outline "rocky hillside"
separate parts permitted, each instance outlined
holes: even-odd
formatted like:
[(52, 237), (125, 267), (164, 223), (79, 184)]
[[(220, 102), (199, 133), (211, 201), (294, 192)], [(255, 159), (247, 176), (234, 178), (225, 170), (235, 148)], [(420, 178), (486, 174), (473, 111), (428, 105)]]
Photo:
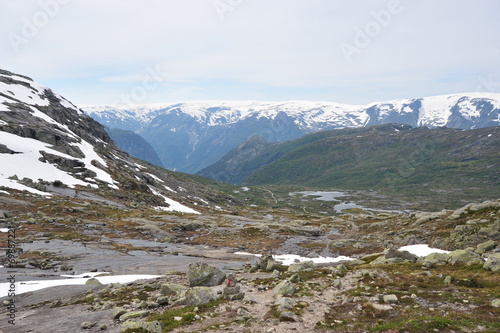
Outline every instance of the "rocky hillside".
[[(69, 203), (59, 200), (51, 204), (36, 203), (40, 208), (31, 215), (43, 223), (44, 238), (35, 224), (24, 223), (17, 236), (26, 250), (17, 260), (18, 272), (42, 273), (45, 278), (59, 270), (71, 271), (86, 267), (86, 260), (99, 269), (105, 265), (112, 271), (136, 269), (142, 273), (159, 274), (163, 276), (132, 283), (101, 284), (102, 275), (89, 276), (85, 285), (51, 288), (21, 295), (16, 298), (18, 312), (15, 327), (0, 320), (0, 329), (6, 332), (26, 332), (35, 327), (47, 332), (109, 332), (113, 333), (150, 332), (265, 332), (286, 333), (295, 331), (312, 332), (477, 332), (494, 333), (500, 328), (500, 201), (472, 203), (453, 211), (406, 213), (345, 213), (335, 216), (296, 214), (283, 210), (242, 207), (237, 215), (189, 216), (160, 215), (152, 210), (143, 210), (139, 219), (135, 210), (123, 211), (119, 220), (110, 215), (108, 207), (95, 203), (71, 206), (79, 212), (70, 216), (62, 208)], [(76, 247), (81, 241), (94, 252), (88, 260), (85, 253), (65, 257), (61, 235), (69, 235), (61, 226), (74, 230), (71, 246)], [(27, 206), (18, 210), (19, 201), (10, 207), (8, 219), (0, 218), (0, 223), (20, 219), (36, 207)], [(108, 260), (112, 249), (122, 252), (128, 263), (118, 267)], [(41, 241), (46, 248), (52, 244), (59, 252), (28, 251), (29, 241), (36, 243)], [(281, 254), (292, 253), (303, 256), (296, 262), (283, 263)], [(165, 265), (184, 260), (190, 263), (180, 270), (167, 270)], [(124, 240), (134, 236), (136, 246), (120, 242), (119, 234)], [(338, 259), (329, 263), (316, 263), (312, 261), (326, 257)], [(0, 315), (7, 316), (8, 310), (5, 297)], [(78, 219), (95, 221), (83, 229)], [(98, 248), (105, 253), (105, 260), (96, 260)], [(136, 252), (146, 253), (139, 258), (148, 262), (134, 262)], [(168, 240), (147, 242), (160, 234)], [(58, 315), (60, 319), (52, 321), (39, 319)], [(235, 256), (241, 258), (240, 265), (234, 265)]]
[(151, 205), (167, 211), (196, 212), (194, 208), (211, 208), (228, 202), (227, 198), (221, 199), (217, 193), (181, 175), (157, 168), (136, 159), (121, 151), (110, 138), (102, 126), (60, 95), (24, 76), (1, 70), (0, 76), (0, 185), (2, 192), (23, 191), (48, 197), (53, 194), (94, 198), (105, 196), (107, 200), (130, 203)]
[[(443, 196), (469, 201), (478, 198), (483, 200), (495, 198), (500, 190), (500, 179), (497, 171), (500, 167), (500, 126), (472, 130), (412, 128), (408, 125), (396, 125), (390, 124), (356, 129), (347, 129), (316, 132), (288, 142), (270, 143), (260, 138), (253, 137), (231, 151), (219, 162), (199, 172), (202, 176), (235, 184), (256, 185), (268, 184), (279, 185), (291, 185), (325, 189), (356, 190), (374, 190), (386, 194), (422, 196), (438, 200)], [(464, 194), (463, 198), (456, 194)]]
[(322, 130), (349, 127), (359, 127), (391, 123), (407, 124), (412, 126), (445, 127), (468, 129), (495, 126), (499, 126), (500, 102), (500, 95), (486, 93), (476, 94), (472, 93), (400, 100), (374, 103), (365, 106), (323, 102), (290, 101), (286, 102), (259, 102), (255, 101), (241, 102), (192, 102), (167, 105), (120, 108), (108, 106), (90, 107), (83, 109), (95, 119), (108, 127), (135, 131), (146, 139), (157, 152), (166, 168), (190, 173), (194, 173), (218, 161), (233, 148), (255, 134), (271, 142), (283, 141), (297, 138), (305, 134)]

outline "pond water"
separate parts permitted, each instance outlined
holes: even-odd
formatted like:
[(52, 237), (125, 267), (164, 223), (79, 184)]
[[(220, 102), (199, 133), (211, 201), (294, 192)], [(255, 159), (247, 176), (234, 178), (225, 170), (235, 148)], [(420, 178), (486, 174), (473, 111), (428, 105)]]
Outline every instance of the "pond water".
[(340, 213), (344, 210), (351, 209), (357, 209), (374, 211), (381, 212), (403, 212), (401, 211), (393, 210), (389, 210), (375, 209), (356, 204), (355, 202), (349, 201), (344, 201), (340, 198), (347, 196), (344, 192), (334, 191), (302, 191), (300, 192), (290, 192), (289, 195), (292, 196), (313, 197), (312, 200), (327, 201), (339, 201), (339, 204), (334, 205), (334, 209), (336, 213)]

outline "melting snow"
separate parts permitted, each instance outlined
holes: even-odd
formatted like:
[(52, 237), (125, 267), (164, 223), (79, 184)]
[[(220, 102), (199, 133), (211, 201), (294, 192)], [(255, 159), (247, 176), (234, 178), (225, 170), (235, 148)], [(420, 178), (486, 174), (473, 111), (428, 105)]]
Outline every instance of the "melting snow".
[(179, 203), (163, 195), (152, 187), (150, 185), (150, 190), (156, 195), (162, 197), (164, 200), (169, 206), (169, 207), (160, 206), (155, 208), (160, 210), (173, 212), (172, 211), (191, 214), (201, 214), (193, 209)]
[(411, 245), (402, 247), (398, 250), (403, 251), (407, 251), (411, 253), (420, 257), (424, 257), (430, 254), (435, 253), (450, 253), (450, 251), (443, 250), (434, 248), (430, 248), (428, 245), (424, 244), (419, 244), (415, 245)]
[[(306, 261), (312, 261), (315, 263), (333, 263), (343, 261), (355, 260), (352, 258), (344, 256), (332, 257), (321, 257), (311, 258), (303, 257), (298, 255), (286, 254), (283, 255), (272, 255), (273, 258), (278, 261), (281, 261), (283, 265), (289, 266), (297, 261), (301, 262)], [(259, 254), (255, 254), (244, 252), (236, 252), (233, 254), (240, 255), (250, 255), (260, 257), (263, 256)]]
[[(85, 273), (77, 276), (65, 275), (61, 275), (67, 279), (44, 280), (26, 281), (21, 281), (15, 282), (15, 291), (16, 295), (28, 292), (31, 292), (51, 287), (70, 285), (84, 285), (90, 278), (94, 277), (102, 284), (119, 283), (123, 284), (132, 282), (143, 279), (152, 279), (162, 277), (161, 275), (127, 275), (105, 276), (94, 276), (101, 274), (108, 274), (101, 272), (96, 273)], [(8, 295), (10, 283), (0, 283), (0, 297), (4, 297)]]

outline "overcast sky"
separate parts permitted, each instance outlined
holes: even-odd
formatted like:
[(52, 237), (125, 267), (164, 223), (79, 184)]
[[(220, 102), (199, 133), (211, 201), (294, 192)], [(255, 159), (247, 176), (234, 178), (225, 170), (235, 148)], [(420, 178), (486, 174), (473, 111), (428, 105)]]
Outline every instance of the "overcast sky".
[(395, 99), (479, 91), (500, 93), (500, 0), (382, 0), (68, 0), (0, 0), (0, 68), (26, 75), (58, 92), (78, 105), (112, 104), (138, 104), (202, 100), (311, 100), (358, 104)]

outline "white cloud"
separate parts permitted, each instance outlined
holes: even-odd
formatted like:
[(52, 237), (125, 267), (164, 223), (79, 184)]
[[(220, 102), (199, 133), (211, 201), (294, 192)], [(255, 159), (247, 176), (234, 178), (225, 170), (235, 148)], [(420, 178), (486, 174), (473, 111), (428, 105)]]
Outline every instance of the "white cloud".
[[(101, 103), (128, 92), (143, 79), (143, 74), (148, 67), (160, 65), (169, 73), (167, 82), (149, 94), (147, 103), (176, 98), (205, 99), (214, 93), (213, 99), (253, 98), (266, 100), (279, 99), (323, 99), (362, 104), (377, 100), (470, 91), (477, 87), (480, 75), (500, 77), (497, 61), (500, 55), (500, 43), (497, 32), (500, 24), (495, 15), (500, 10), (500, 2), (493, 0), (400, 1), (401, 12), (390, 17), (390, 22), (370, 38), (369, 44), (353, 55), (350, 64), (339, 47), (341, 43), (353, 44), (357, 31), (377, 22), (374, 15), (388, 10), (394, 0), (337, 1), (331, 0), (263, 0), (221, 1), (233, 5), (234, 10), (225, 12), (222, 21), (214, 6), (215, 0), (167, 1), (65, 0), (55, 15), (16, 53), (7, 37), (11, 32), (21, 34), (25, 23), (44, 10), (40, 4), (60, 0), (16, 1), (0, 0), (5, 18), (0, 21), (2, 64), (6, 69), (28, 75), (58, 90), (64, 95), (78, 103), (91, 104)], [(212, 87), (214, 81), (228, 86), (226, 96), (221, 87)], [(233, 89), (235, 82), (246, 89), (238, 92)]]

